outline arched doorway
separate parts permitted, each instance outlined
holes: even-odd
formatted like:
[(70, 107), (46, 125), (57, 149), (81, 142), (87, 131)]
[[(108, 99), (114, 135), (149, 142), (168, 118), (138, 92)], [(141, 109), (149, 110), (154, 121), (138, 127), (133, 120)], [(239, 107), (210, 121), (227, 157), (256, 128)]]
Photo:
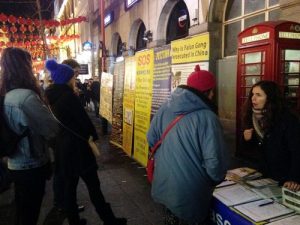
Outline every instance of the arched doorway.
[(114, 33), (112, 39), (112, 44), (111, 42), (112, 49), (111, 47), (110, 55), (114, 57), (118, 57), (122, 56), (123, 49), (122, 46), (123, 48), (123, 43), (121, 38), (119, 34), (120, 33)]
[(174, 40), (188, 36), (188, 30), (190, 26), (190, 18), (187, 6), (183, 0), (171, 1), (169, 0), (169, 2), (168, 0), (163, 8), (159, 18), (157, 30), (157, 41), (159, 45), (168, 44), (173, 40)]
[(136, 20), (132, 25), (129, 37), (129, 45), (128, 43), (129, 50), (133, 50), (136, 51), (144, 49), (148, 46), (147, 45), (146, 41), (143, 40), (144, 34), (146, 30), (146, 28), (144, 22), (140, 19)]
[(174, 40), (183, 38), (187, 36), (188, 36), (188, 31), (190, 26), (190, 22), (189, 13), (186, 5), (183, 1), (179, 1), (174, 7), (171, 13), (168, 21), (167, 30), (167, 41), (166, 39), (167, 44)]

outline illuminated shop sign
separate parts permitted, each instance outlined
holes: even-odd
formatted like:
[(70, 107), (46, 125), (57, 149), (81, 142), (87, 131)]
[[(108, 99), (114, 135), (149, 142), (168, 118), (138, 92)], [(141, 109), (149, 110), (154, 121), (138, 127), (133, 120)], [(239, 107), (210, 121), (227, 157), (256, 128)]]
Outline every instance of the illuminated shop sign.
[(139, 2), (141, 0), (125, 0), (125, 10), (129, 10), (132, 6), (133, 8), (133, 5)]
[(270, 32), (267, 32), (259, 34), (246, 37), (242, 38), (242, 42), (243, 44), (251, 42), (263, 40), (271, 38), (270, 37)]
[(114, 19), (114, 12), (112, 11), (110, 12), (105, 16), (104, 21), (104, 25), (105, 27), (112, 23)]
[(83, 43), (82, 46), (83, 50), (87, 51), (91, 50), (93, 46), (92, 42), (87, 41)]
[(295, 39), (300, 39), (300, 33), (288, 32), (279, 32), (279, 38)]

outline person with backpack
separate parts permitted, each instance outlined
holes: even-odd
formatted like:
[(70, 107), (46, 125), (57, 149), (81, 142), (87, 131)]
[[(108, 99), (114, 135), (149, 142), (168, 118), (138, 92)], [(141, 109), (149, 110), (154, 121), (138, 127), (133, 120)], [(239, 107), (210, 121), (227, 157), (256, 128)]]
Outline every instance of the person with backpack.
[(47, 141), (55, 137), (59, 131), (59, 127), (57, 123), (42, 99), (40, 88), (38, 82), (34, 76), (33, 72), (31, 55), (26, 51), (21, 48), (10, 47), (3, 50), (0, 62), (0, 96), (4, 97), (3, 110), (3, 124), (6, 123), (11, 130), (21, 137), (14, 139), (17, 141), (15, 150), (10, 152), (8, 156), (8, 167), (14, 183), (15, 199), (16, 208), (15, 225), (36, 225), (38, 220), (41, 205), (45, 190), (46, 180), (50, 178), (51, 174), (50, 160)]
[(45, 95), (57, 120), (62, 128), (62, 132), (56, 140), (56, 167), (64, 180), (64, 209), (68, 219), (69, 225), (85, 225), (87, 221), (79, 216), (76, 198), (78, 181), (81, 177), (87, 187), (90, 198), (100, 218), (104, 223), (104, 225), (126, 225), (128, 221), (124, 218), (116, 218), (109, 203), (106, 202), (100, 187), (100, 183), (97, 172), (98, 166), (94, 155), (88, 141), (91, 137), (94, 141), (99, 139), (93, 124), (81, 103), (78, 97), (74, 92), (75, 79), (74, 70), (68, 65), (58, 63), (54, 60), (47, 60), (46, 67), (49, 71), (54, 84), (45, 90)]

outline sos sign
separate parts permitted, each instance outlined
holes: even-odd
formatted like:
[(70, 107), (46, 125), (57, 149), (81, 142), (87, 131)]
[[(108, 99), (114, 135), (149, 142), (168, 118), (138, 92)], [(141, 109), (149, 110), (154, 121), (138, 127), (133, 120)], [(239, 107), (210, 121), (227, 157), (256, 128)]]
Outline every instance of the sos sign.
[(143, 55), (139, 56), (137, 60), (138, 66), (144, 66), (150, 64), (151, 56), (150, 54), (145, 54), (147, 55)]

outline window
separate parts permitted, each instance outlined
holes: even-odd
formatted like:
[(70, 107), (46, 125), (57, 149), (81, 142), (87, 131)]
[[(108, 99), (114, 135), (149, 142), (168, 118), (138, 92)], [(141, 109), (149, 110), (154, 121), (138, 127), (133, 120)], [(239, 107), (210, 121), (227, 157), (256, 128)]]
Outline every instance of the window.
[(227, 2), (224, 20), (223, 51), (224, 57), (229, 56), (236, 55), (237, 49), (237, 37), (240, 32), (245, 29), (251, 26), (261, 22), (275, 20), (279, 20), (279, 0), (228, 0)]

